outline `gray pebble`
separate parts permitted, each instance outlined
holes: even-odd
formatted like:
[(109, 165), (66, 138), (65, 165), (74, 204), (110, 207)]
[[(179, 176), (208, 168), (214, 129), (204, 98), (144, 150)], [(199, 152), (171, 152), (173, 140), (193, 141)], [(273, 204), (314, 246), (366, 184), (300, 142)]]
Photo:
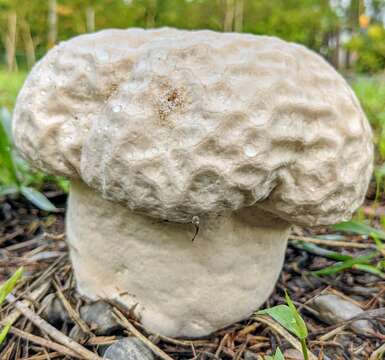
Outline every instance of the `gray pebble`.
[(81, 343), (83, 343), (87, 338), (87, 334), (83, 332), (83, 331), (78, 325), (74, 325), (69, 334), (69, 337), (75, 341)]
[[(312, 301), (311, 306), (319, 313), (318, 318), (327, 323), (332, 325), (344, 321), (348, 320), (357, 315), (361, 314), (363, 311), (360, 307), (353, 303), (335, 295), (331, 294), (321, 295), (317, 297)], [(357, 320), (351, 324), (351, 329), (357, 333), (363, 334), (363, 332), (366, 333), (373, 331), (373, 328), (369, 321), (365, 320)]]
[(114, 360), (154, 360), (154, 356), (151, 350), (142, 342), (138, 339), (134, 337), (127, 337), (119, 340), (113, 344), (108, 347), (104, 354), (103, 359)]
[(42, 309), (41, 316), (51, 324), (55, 324), (61, 322), (73, 323), (72, 319), (69, 316), (60, 299), (54, 294), (48, 294), (42, 301)]
[(80, 308), (80, 315), (83, 320), (93, 329), (96, 335), (103, 336), (110, 335), (115, 331), (121, 329), (120, 323), (118, 323), (113, 315), (112, 307), (107, 303), (102, 301), (98, 301), (88, 304), (86, 304)]

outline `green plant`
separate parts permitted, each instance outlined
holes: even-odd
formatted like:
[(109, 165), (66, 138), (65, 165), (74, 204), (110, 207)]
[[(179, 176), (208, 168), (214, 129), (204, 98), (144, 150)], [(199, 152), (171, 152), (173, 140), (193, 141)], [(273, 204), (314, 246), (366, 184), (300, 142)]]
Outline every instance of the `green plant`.
[(17, 95), (25, 79), (26, 75), (26, 71), (9, 72), (4, 70), (0, 68), (0, 106), (4, 106), (10, 109), (13, 108)]
[(357, 76), (350, 82), (364, 110), (373, 129), (374, 137), (376, 160), (376, 166), (374, 172), (376, 183), (376, 200), (380, 199), (380, 195), (384, 193), (385, 165), (383, 162), (385, 159), (385, 109), (384, 105), (385, 101), (385, 86), (384, 79), (379, 76), (375, 77), (361, 76)]
[[(281, 325), (298, 338), (301, 344), (302, 352), (305, 360), (309, 360), (307, 345), (306, 343), (308, 335), (308, 331), (305, 323), (292, 301), (287, 292), (285, 292), (285, 297), (287, 305), (278, 305), (271, 308), (265, 309), (260, 311), (256, 314), (266, 314), (270, 316)], [(276, 359), (280, 359), (279, 357)]]
[(280, 349), (278, 348), (277, 348), (275, 353), (274, 356), (265, 356), (265, 360), (284, 360), (284, 357)]
[(366, 224), (355, 221), (349, 221), (334, 225), (333, 228), (338, 231), (353, 233), (370, 237), (374, 240), (377, 250), (360, 256), (355, 257), (324, 249), (312, 244), (298, 243), (297, 246), (306, 251), (335, 260), (340, 262), (335, 264), (313, 272), (314, 275), (322, 276), (333, 275), (347, 269), (355, 269), (374, 274), (384, 279), (385, 279), (385, 273), (382, 271), (385, 269), (383, 260), (373, 263), (374, 260), (385, 253), (385, 246), (381, 240), (385, 240), (385, 232), (374, 228)]
[[(0, 290), (0, 305), (2, 304), (8, 295), (15, 287), (18, 281), (19, 281), (23, 274), (23, 268), (21, 267), (12, 275), (10, 279), (9, 279), (1, 285)], [(0, 346), (6, 337), (12, 325), (10, 322), (9, 324), (7, 324), (1, 329), (0, 334)]]
[(0, 196), (12, 194), (21, 194), (37, 207), (46, 211), (57, 211), (56, 207), (40, 192), (31, 186), (34, 182), (35, 179), (41, 179), (43, 176), (37, 173), (36, 174), (31, 171), (27, 165), (18, 155), (14, 148), (11, 127), (11, 114), (4, 108), (2, 108), (0, 114)]
[(356, 70), (360, 72), (377, 72), (382, 70), (385, 65), (385, 28), (380, 24), (374, 23), (368, 27), (367, 31), (362, 31), (354, 35), (346, 45), (349, 50), (353, 51), (357, 54), (358, 58), (355, 64)]

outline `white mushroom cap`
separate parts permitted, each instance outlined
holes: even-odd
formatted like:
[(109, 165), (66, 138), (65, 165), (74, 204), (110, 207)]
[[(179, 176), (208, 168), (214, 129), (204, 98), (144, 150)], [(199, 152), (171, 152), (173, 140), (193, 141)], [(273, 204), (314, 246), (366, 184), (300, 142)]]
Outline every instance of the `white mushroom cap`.
[(201, 31), (183, 31), (170, 29), (150, 30), (131, 29), (127, 30), (107, 30), (74, 38), (55, 47), (35, 66), (19, 95), (14, 115), (14, 130), (16, 143), (23, 155), (41, 170), (75, 179), (80, 178), (104, 197), (124, 205), (130, 209), (157, 218), (178, 222), (191, 222), (193, 217), (227, 212), (253, 206), (266, 210), (291, 223), (314, 225), (334, 223), (349, 218), (363, 200), (372, 169), (373, 152), (371, 130), (357, 99), (344, 79), (322, 58), (306, 48), (271, 37)]

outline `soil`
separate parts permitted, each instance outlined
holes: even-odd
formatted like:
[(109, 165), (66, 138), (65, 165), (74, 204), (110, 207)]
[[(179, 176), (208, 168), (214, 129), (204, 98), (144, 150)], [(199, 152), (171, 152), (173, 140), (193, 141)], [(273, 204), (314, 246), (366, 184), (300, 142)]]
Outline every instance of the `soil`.
[[(335, 262), (324, 257), (315, 255), (301, 249), (291, 240), (287, 249), (285, 265), (275, 290), (264, 307), (285, 303), (284, 292), (288, 291), (306, 323), (309, 331), (308, 344), (309, 350), (319, 359), (372, 359), (374, 351), (385, 344), (385, 280), (375, 275), (356, 270), (347, 270), (332, 276), (316, 277), (310, 272), (322, 268)], [(26, 272), (13, 294), (20, 301), (26, 301), (34, 314), (41, 320), (42, 300), (50, 294), (61, 293), (76, 315), (83, 300), (76, 294), (75, 283), (66, 247), (63, 221), (66, 196), (51, 186), (46, 186), (45, 193), (62, 211), (52, 214), (41, 211), (20, 197), (0, 199), (0, 282), (6, 280), (18, 267), (23, 266)], [(157, 347), (173, 359), (261, 359), (264, 355), (273, 353), (278, 346), (285, 354), (285, 359), (300, 359), (293, 348), (289, 335), (270, 325), (253, 317), (218, 332), (207, 338), (193, 341), (161, 337), (148, 333), (125, 312), (127, 318), (135, 328)], [(9, 315), (15, 315), (13, 326), (0, 349), (0, 359), (75, 359), (52, 346), (62, 341), (55, 335), (47, 336), (41, 325), (35, 325), (25, 316), (17, 312), (14, 301), (5, 301), (0, 310), (0, 319), (4, 320)], [(370, 334), (356, 334), (347, 322), (334, 325), (325, 324), (310, 305), (312, 299), (322, 293), (333, 293), (359, 305), (364, 311), (362, 318), (370, 318), (374, 331)], [(78, 344), (100, 356), (101, 350), (121, 336), (131, 335), (129, 330), (120, 331), (109, 336), (96, 336), (91, 328), (89, 333), (76, 340)], [(344, 235), (344, 241), (366, 245), (361, 248), (354, 248), (335, 245), (327, 248), (346, 254), (357, 256), (368, 251), (373, 245), (373, 241), (362, 236)], [(318, 235), (334, 233), (330, 229), (324, 228), (313, 230), (294, 228), (295, 235), (315, 239)], [(363, 211), (371, 216), (375, 225), (382, 208), (376, 205), (375, 209), (369, 202)], [(68, 335), (73, 326), (65, 321), (53, 324), (63, 335)], [(41, 291), (40, 297), (34, 298), (36, 291)], [(64, 346), (69, 350), (74, 349), (71, 345)]]

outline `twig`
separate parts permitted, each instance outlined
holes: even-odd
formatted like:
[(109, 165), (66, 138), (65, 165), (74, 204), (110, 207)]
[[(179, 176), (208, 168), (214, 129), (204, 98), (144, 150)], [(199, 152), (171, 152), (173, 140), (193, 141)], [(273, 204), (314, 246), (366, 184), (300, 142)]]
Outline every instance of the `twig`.
[(49, 340), (30, 334), (19, 329), (15, 327), (11, 327), (10, 332), (11, 333), (17, 336), (25, 339), (35, 343), (42, 346), (59, 352), (66, 355), (81, 359), (85, 358), (76, 352), (66, 347)]
[(159, 348), (149, 340), (135, 328), (119, 310), (118, 310), (115, 306), (113, 310), (116, 316), (115, 316), (118, 322), (135, 336), (139, 339), (149, 348), (157, 355), (164, 360), (173, 360), (169, 355)]
[[(16, 301), (14, 304), (17, 309), (36, 326), (39, 328), (52, 338), (59, 342), (61, 344), (71, 349), (80, 355), (85, 359), (94, 360), (102, 360), (99, 356), (85, 348), (70, 338), (65, 335), (47, 322), (31, 310), (26, 305), (19, 301)], [(12, 300), (13, 296), (10, 294), (7, 299)]]
[(22, 229), (18, 229), (12, 233), (4, 235), (3, 237), (0, 237), (0, 245), (7, 241), (11, 240), (16, 237), (23, 234), (24, 233), (24, 229), (20, 228)]
[[(15, 297), (13, 301), (18, 300), (30, 291), (31, 291), (43, 282), (48, 277), (52, 275), (52, 273), (56, 271), (56, 267), (66, 258), (67, 258), (67, 254), (64, 255), (58, 259), (51, 265), (30, 285), (24, 290)], [(0, 309), (4, 311), (6, 310), (8, 305), (2, 309)]]
[[(32, 302), (37, 300), (45, 294), (48, 290), (50, 286), (48, 283), (45, 283), (31, 293), (28, 298), (22, 301), (26, 306), (31, 306)], [(15, 309), (1, 321), (0, 320), (0, 324), (5, 325), (10, 323), (12, 324), (18, 319), (21, 314), (17, 309)]]
[(370, 360), (380, 360), (382, 355), (385, 353), (385, 343), (384, 343), (372, 353), (369, 359)]
[(236, 354), (234, 358), (234, 360), (239, 360), (244, 352), (246, 348), (247, 344), (247, 339), (241, 346), (239, 350)]
[(12, 342), (5, 346), (4, 350), (0, 353), (0, 359), (4, 360), (8, 360), (16, 345), (16, 343), (17, 342), (13, 341)]
[(117, 336), (95, 336), (87, 340), (87, 345), (95, 346), (104, 345), (109, 345), (114, 343), (119, 340), (115, 337)]
[(186, 340), (176, 339), (161, 335), (159, 335), (159, 338), (164, 341), (172, 344), (182, 346), (189, 347), (193, 345), (194, 346), (209, 346), (210, 344), (211, 343), (207, 340)]
[(320, 341), (327, 341), (332, 338), (337, 334), (344, 330), (347, 325), (343, 325), (336, 328), (325, 334), (320, 337), (319, 338)]
[(300, 241), (310, 243), (327, 246), (334, 247), (356, 248), (367, 249), (376, 249), (376, 246), (373, 244), (360, 243), (341, 241), (337, 241), (320, 239), (307, 237), (290, 235), (289, 240), (290, 241)]
[(227, 341), (229, 334), (230, 333), (226, 333), (221, 340), (217, 349), (215, 353), (215, 357), (218, 358), (221, 353), (222, 350), (226, 341)]
[(58, 352), (54, 352), (50, 353), (46, 353), (41, 355), (34, 355), (34, 356), (23, 359), (24, 360), (48, 360), (47, 355), (48, 355), (50, 360), (51, 359), (58, 357), (63, 355), (62, 354)]
[(87, 324), (83, 321), (77, 313), (72, 307), (68, 301), (65, 297), (62, 291), (56, 281), (53, 281), (54, 287), (55, 287), (57, 291), (57, 295), (58, 295), (63, 305), (71, 319), (78, 325), (83, 332), (89, 335), (93, 335), (90, 329)]
[[(279, 324), (272, 320), (267, 316), (263, 315), (254, 315), (254, 320), (261, 322), (270, 327), (275, 331), (282, 336), (296, 349), (301, 352), (302, 352), (302, 350), (301, 343), (293, 336)], [(313, 353), (309, 351), (308, 353), (309, 357), (310, 360), (316, 360), (318, 359)]]

